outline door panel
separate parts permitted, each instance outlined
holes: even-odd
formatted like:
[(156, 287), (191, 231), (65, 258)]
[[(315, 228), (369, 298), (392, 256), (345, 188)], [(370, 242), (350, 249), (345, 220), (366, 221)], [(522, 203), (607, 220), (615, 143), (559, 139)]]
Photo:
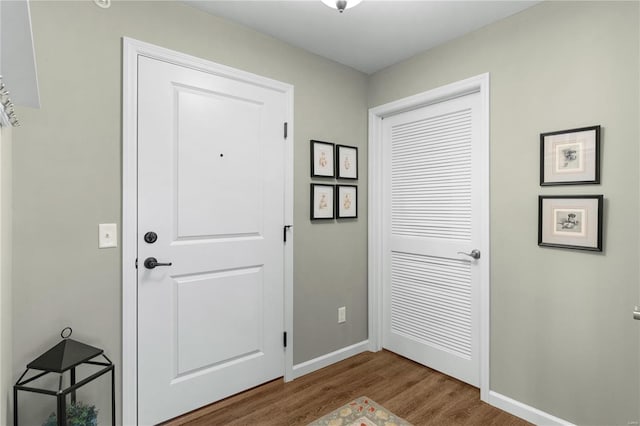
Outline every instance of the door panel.
[[(283, 280), (284, 254), (282, 236), (284, 220), (284, 144), (282, 130), (285, 114), (286, 101), (282, 92), (143, 57), (139, 57), (138, 140), (139, 157), (138, 174), (138, 366), (139, 376), (138, 415), (140, 424), (154, 424), (284, 375), (283, 323)], [(142, 264), (149, 256), (172, 265), (147, 269)], [(158, 240), (152, 244), (144, 242), (144, 234), (150, 231), (158, 233)]]
[[(231, 361), (235, 361), (261, 352), (263, 335), (263, 330), (260, 326), (263, 279), (262, 268), (246, 268), (241, 270), (227, 271), (184, 277), (177, 277), (175, 281), (177, 310), (177, 346), (178, 374), (182, 375), (198, 369), (218, 366)], [(224, 342), (224, 344), (202, 345), (211, 336), (215, 336), (217, 343)]]
[(391, 331), (408, 336), (422, 343), (447, 350), (467, 359), (471, 357), (471, 307), (469, 283), (471, 278), (470, 263), (465, 261), (397, 252), (392, 254), (391, 271), (392, 278), (391, 299)]
[(387, 162), (385, 169), (387, 215), (384, 293), (384, 321), (383, 346), (393, 351), (476, 386), (479, 382), (479, 279), (482, 259), (474, 260), (462, 254), (480, 247), (481, 208), (479, 187), (481, 168), (477, 146), (479, 138), (479, 94), (475, 93), (386, 118), (383, 122), (383, 133)]
[[(178, 237), (193, 237), (231, 235), (240, 233), (259, 234), (262, 213), (261, 196), (261, 174), (255, 172), (262, 168), (260, 162), (263, 146), (260, 139), (260, 131), (264, 105), (253, 100), (245, 100), (191, 88), (176, 88), (177, 103), (178, 137), (176, 138), (178, 197), (177, 207)], [(219, 184), (202, 186), (201, 182), (216, 182)], [(237, 117), (243, 117), (239, 123)]]

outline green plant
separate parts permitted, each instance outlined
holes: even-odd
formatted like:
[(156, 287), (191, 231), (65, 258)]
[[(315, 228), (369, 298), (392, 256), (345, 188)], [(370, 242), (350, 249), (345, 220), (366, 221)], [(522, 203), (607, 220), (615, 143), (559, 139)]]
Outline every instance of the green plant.
[[(98, 411), (94, 405), (89, 406), (81, 402), (77, 402), (68, 406), (66, 410), (67, 426), (97, 426), (97, 419)], [(42, 426), (57, 426), (57, 417), (56, 413), (51, 413), (50, 415)]]

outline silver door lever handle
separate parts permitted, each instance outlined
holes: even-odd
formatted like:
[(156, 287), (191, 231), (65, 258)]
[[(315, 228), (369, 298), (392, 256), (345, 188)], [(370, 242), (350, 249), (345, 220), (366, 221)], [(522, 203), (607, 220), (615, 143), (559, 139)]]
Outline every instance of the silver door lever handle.
[(634, 320), (640, 320), (640, 306), (635, 306), (635, 311), (634, 309), (633, 316)]
[(478, 258), (479, 260), (481, 256), (481, 252), (477, 249), (473, 249), (470, 253), (461, 252), (457, 252), (458, 254), (462, 254), (470, 257), (477, 260)]

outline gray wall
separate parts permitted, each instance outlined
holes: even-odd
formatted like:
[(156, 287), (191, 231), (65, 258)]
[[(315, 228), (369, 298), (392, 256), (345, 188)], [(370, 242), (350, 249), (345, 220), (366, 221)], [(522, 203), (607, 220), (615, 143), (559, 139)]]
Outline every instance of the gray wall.
[[(639, 378), (638, 323), (631, 320), (630, 310), (639, 299), (638, 246), (639, 184), (638, 163), (639, 71), (639, 11), (637, 2), (545, 2), (522, 13), (379, 72), (370, 78), (369, 107), (378, 105), (484, 72), (491, 72), (491, 334), (491, 389), (577, 424), (612, 425), (638, 420)], [(605, 194), (604, 252), (600, 254), (537, 247), (537, 196), (541, 194), (592, 194)], [(539, 187), (539, 133), (597, 124), (603, 125), (602, 185), (592, 186)]]
[[(295, 85), (294, 337), (294, 362), (299, 363), (367, 339), (366, 238), (366, 94), (367, 76), (358, 72), (237, 25), (173, 2), (114, 2), (106, 11), (89, 2), (31, 2), (42, 109), (18, 108), (23, 127), (14, 133), (15, 238), (14, 243), (14, 375), (37, 355), (58, 341), (61, 328), (71, 325), (76, 339), (104, 348), (119, 366), (121, 361), (121, 249), (97, 250), (97, 223), (121, 222), (121, 36), (127, 36), (289, 83)], [(309, 215), (309, 139), (315, 139), (360, 146), (360, 219), (334, 224), (310, 224)], [(337, 324), (337, 306), (347, 305), (347, 324)]]
[(9, 395), (13, 379), (12, 370), (12, 289), (11, 285), (12, 265), (12, 165), (12, 128), (5, 127), (0, 129), (0, 424), (10, 424)]

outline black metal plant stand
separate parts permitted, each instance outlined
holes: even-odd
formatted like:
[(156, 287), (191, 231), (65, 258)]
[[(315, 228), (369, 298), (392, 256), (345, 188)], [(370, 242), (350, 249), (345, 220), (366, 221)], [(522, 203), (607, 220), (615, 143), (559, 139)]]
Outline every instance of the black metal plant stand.
[[(27, 368), (13, 387), (14, 426), (18, 426), (18, 391), (24, 391), (55, 396), (57, 400), (57, 426), (67, 426), (66, 411), (66, 396), (70, 394), (71, 405), (76, 403), (76, 393), (77, 389), (111, 371), (111, 409), (112, 425), (115, 426), (115, 366), (102, 350), (68, 338), (72, 332), (72, 328), (66, 327), (61, 334), (64, 340), (27, 365)], [(35, 387), (26, 385), (50, 373), (59, 373), (58, 390), (53, 390)], [(83, 364), (105, 367), (78, 382), (76, 375), (76, 367)], [(70, 385), (63, 389), (63, 376), (68, 370), (70, 374)], [(43, 371), (26, 379), (23, 379), (31, 369)], [(101, 355), (107, 362), (92, 360)]]

